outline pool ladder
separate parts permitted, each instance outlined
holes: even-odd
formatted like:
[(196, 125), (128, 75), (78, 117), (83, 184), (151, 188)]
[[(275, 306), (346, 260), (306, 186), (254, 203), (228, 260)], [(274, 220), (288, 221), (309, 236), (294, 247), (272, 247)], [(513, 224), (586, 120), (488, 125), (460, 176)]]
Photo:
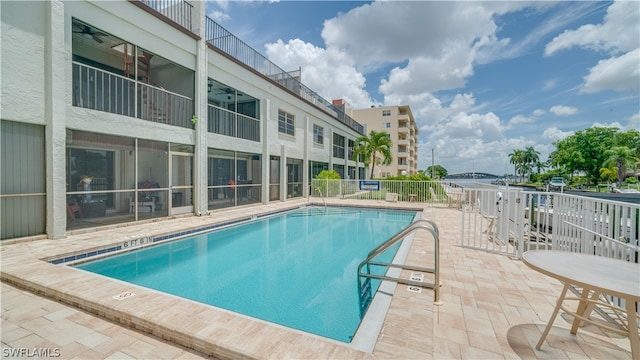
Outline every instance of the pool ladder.
[[(321, 199), (323, 202), (325, 208), (327, 207), (324, 197), (320, 188), (318, 187), (316, 187), (316, 191), (318, 191), (320, 195)], [(311, 191), (310, 192), (311, 194)]]
[[(441, 306), (439, 289), (440, 285), (439, 276), (439, 231), (437, 225), (433, 221), (425, 219), (420, 219), (415, 221), (405, 228), (372, 250), (368, 255), (358, 266), (358, 291), (359, 295), (361, 316), (363, 316), (372, 300), (371, 287), (370, 283), (371, 279), (385, 280), (417, 287), (434, 289), (434, 304)], [(426, 230), (432, 234), (434, 241), (434, 267), (430, 268), (373, 261), (372, 260), (414, 232), (421, 229)], [(371, 274), (371, 265), (393, 268), (434, 274), (434, 282), (430, 283), (390, 276)], [(366, 272), (362, 271), (366, 265)], [(361, 278), (365, 278), (364, 282)]]

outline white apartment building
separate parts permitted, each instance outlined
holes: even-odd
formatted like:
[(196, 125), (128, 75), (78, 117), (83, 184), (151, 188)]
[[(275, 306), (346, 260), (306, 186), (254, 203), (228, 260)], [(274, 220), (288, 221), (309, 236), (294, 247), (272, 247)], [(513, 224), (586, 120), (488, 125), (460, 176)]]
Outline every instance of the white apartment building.
[(379, 178), (401, 175), (404, 170), (408, 176), (418, 173), (418, 129), (410, 108), (407, 104), (399, 106), (387, 106), (373, 107), (365, 109), (357, 109), (351, 110), (351, 116), (359, 123), (364, 125), (366, 129), (365, 132), (368, 133), (372, 130), (378, 131), (386, 131), (390, 135), (393, 145), (392, 150), (393, 162), (389, 165), (376, 165), (374, 177)]
[(278, 67), (207, 16), (204, 1), (69, 1), (54, 0), (48, 1), (1, 1), (1, 55), (0, 222), (1, 240), (43, 235), (52, 239), (64, 237), (68, 230), (192, 213), (199, 215), (228, 207), (285, 200), (308, 195), (310, 179), (323, 169), (333, 169), (353, 179), (365, 177), (364, 165), (350, 160), (354, 139), (365, 133), (363, 126), (301, 83), (298, 77)]

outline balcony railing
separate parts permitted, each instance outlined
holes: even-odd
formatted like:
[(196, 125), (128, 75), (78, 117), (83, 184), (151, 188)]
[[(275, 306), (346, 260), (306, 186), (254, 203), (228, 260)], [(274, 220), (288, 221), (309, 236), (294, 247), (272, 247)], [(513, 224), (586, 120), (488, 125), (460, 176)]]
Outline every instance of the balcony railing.
[(139, 0), (144, 4), (190, 31), (192, 31), (192, 13), (193, 5), (183, 0)]
[(138, 117), (142, 119), (177, 126), (188, 128), (192, 128), (191, 119), (193, 112), (193, 103), (192, 99), (143, 83), (138, 83), (139, 97), (139, 106)]
[(76, 106), (101, 111), (118, 114), (131, 117), (135, 117), (135, 82), (127, 78), (79, 63), (73, 62), (72, 72), (73, 84), (73, 106)]
[(260, 142), (260, 124), (258, 120), (248, 116), (229, 111), (225, 109), (210, 105), (208, 107), (208, 131), (213, 133), (250, 140)]
[[(107, 112), (180, 127), (192, 128), (191, 119), (193, 113), (193, 99), (177, 94), (115, 74), (104, 71), (81, 63), (73, 62), (72, 76), (73, 80), (73, 106)], [(136, 106), (136, 94), (137, 96), (137, 109)]]
[(208, 17), (206, 19), (206, 34), (207, 42), (242, 63), (267, 77), (321, 109), (325, 111), (360, 134), (364, 134), (364, 127), (349, 116), (329, 101), (323, 98), (315, 92), (302, 84), (298, 78), (285, 71), (279, 67), (224, 28)]

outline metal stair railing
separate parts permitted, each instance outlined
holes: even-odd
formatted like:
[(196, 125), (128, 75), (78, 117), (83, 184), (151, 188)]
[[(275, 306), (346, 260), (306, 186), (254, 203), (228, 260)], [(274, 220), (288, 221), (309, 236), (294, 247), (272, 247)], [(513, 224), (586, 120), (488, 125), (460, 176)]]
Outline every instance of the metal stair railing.
[[(434, 304), (441, 306), (439, 290), (440, 285), (439, 276), (439, 231), (437, 225), (433, 221), (425, 219), (421, 219), (415, 221), (399, 232), (372, 250), (364, 260), (358, 265), (358, 287), (361, 315), (363, 315), (372, 299), (370, 281), (372, 279), (393, 281), (397, 283), (413, 286), (432, 289), (434, 290)], [(426, 230), (431, 233), (434, 239), (434, 267), (430, 268), (415, 266), (371, 261), (376, 257), (387, 250), (400, 241), (419, 229)], [(398, 268), (405, 270), (415, 271), (434, 274), (434, 283), (430, 283), (382, 275), (371, 274), (371, 265)], [(361, 271), (366, 264), (366, 272)], [(364, 282), (362, 281), (362, 277), (366, 278)]]
[[(320, 194), (321, 200), (322, 200), (325, 207), (326, 209), (327, 205), (325, 201), (324, 197), (320, 188), (321, 187), (315, 187), (315, 190), (319, 192)], [(310, 188), (309, 195), (313, 192), (313, 187), (311, 184)]]

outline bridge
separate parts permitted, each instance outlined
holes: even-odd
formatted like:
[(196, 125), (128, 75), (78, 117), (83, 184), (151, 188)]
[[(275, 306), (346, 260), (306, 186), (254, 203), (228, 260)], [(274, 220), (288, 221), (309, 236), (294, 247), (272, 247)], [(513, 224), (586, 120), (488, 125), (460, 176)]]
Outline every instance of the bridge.
[(463, 173), (449, 174), (444, 178), (447, 179), (495, 179), (503, 177), (501, 176), (500, 176), (492, 174), (479, 172), (466, 172), (468, 173)]

